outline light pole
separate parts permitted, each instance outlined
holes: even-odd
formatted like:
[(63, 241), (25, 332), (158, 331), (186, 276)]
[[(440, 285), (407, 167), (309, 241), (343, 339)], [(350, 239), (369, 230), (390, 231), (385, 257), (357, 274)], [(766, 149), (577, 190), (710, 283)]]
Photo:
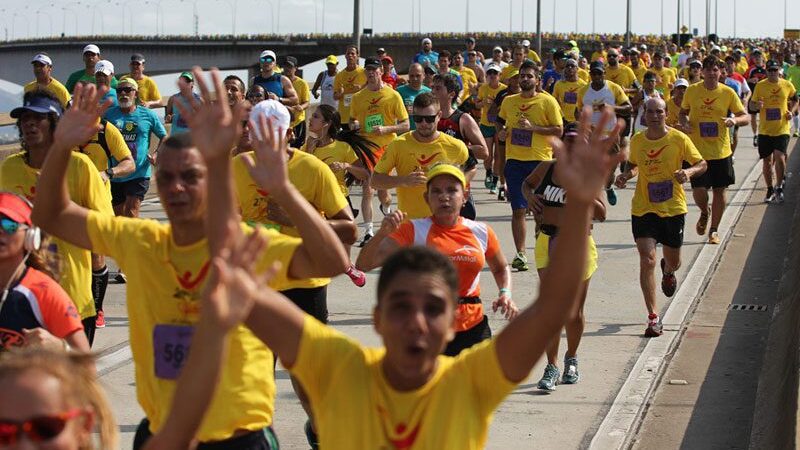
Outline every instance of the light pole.
[(596, 0), (592, 0), (592, 34), (594, 35), (596, 32), (596, 19), (595, 21), (596, 15)]
[(710, 0), (706, 0), (705, 2), (706, 6), (705, 11), (705, 29), (706, 39), (708, 42), (708, 35), (712, 33), (710, 33), (711, 15)]
[(513, 32), (512, 31), (513, 9), (513, 0), (509, 0), (509, 33)]
[(631, 42), (631, 0), (627, 0), (626, 5), (626, 32), (625, 37), (626, 47), (630, 48)]
[(470, 2), (469, 0), (465, 0), (465, 5), (466, 3), (465, 9), (466, 13), (465, 24), (465, 32), (469, 34), (469, 10)]
[(354, 0), (353, 21), (353, 42), (360, 55), (360, 40), (361, 36), (360, 21), (360, 0)]
[(660, 33), (662, 37), (664, 34), (664, 0), (661, 0), (660, 5)]
[(537, 54), (541, 55), (541, 18), (541, 0), (537, 0), (537, 28), (536, 26), (537, 34)]
[(552, 22), (552, 31), (554, 35), (556, 31), (556, 0), (553, 0), (553, 6), (552, 13), (553, 11)]
[(579, 0), (575, 0), (575, 33), (579, 32), (578, 31), (578, 24), (579, 16), (578, 12), (579, 8), (578, 2), (579, 4)]
[(680, 47), (681, 45), (681, 36), (680, 38), (681, 32), (681, 1), (683, 0), (678, 0), (677, 3), (677, 18), (676, 22), (677, 22), (676, 34), (678, 42), (677, 43)]

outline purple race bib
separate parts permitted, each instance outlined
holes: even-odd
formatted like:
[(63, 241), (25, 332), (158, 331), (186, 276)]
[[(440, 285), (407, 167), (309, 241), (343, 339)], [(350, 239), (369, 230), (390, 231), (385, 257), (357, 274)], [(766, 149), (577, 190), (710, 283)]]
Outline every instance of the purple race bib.
[(650, 203), (659, 203), (667, 201), (673, 197), (673, 189), (674, 185), (672, 179), (660, 182), (650, 182), (647, 186), (649, 199)]
[(715, 138), (719, 137), (719, 131), (717, 122), (700, 122), (699, 125), (700, 136), (706, 138)]
[(576, 104), (577, 102), (577, 92), (576, 92), (569, 91), (564, 93), (564, 102), (567, 104)]
[(153, 333), (154, 359), (155, 374), (158, 378), (172, 380), (177, 379), (188, 355), (194, 330), (193, 326), (185, 325), (169, 325), (161, 324), (156, 326)]
[(512, 129), (511, 138), (511, 144), (516, 146), (531, 147), (532, 144), (533, 132), (532, 130), (517, 129)]
[(778, 108), (767, 108), (765, 111), (765, 116), (766, 120), (771, 121), (781, 120), (781, 110)]

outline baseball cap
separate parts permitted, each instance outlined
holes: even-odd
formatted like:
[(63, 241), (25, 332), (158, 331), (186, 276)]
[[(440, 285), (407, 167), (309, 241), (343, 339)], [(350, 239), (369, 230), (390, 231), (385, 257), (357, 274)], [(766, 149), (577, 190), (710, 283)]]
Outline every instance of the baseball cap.
[(559, 49), (554, 52), (553, 57), (554, 60), (562, 60), (567, 58), (566, 53), (562, 50)]
[(187, 71), (183, 71), (179, 76), (179, 78), (184, 78), (191, 82), (193, 82), (194, 78), (192, 73)]
[[(250, 120), (258, 124), (261, 116), (272, 119), (273, 130), (278, 131), (283, 130), (284, 133), (289, 127), (291, 119), (290, 114), (287, 108), (277, 100), (267, 99), (256, 104), (252, 109), (250, 113)], [(256, 135), (260, 137), (260, 132), (257, 127), (255, 130)]]
[(507, 71), (505, 75), (505, 79), (509, 79), (519, 75), (519, 69), (515, 67), (511, 66), (506, 66), (509, 67), (513, 67)]
[(89, 44), (84, 47), (82, 53), (91, 52), (95, 54), (100, 54), (100, 50), (98, 46), (94, 44)]
[(427, 44), (432, 44), (432, 43), (431, 39), (426, 37), (427, 38), (422, 39), (422, 44), (429, 43)]
[(769, 60), (766, 64), (766, 68), (767, 70), (774, 69), (779, 69), (781, 68), (781, 64), (778, 61), (774, 60)]
[(752, 53), (754, 55), (758, 54), (762, 54), (762, 51), (759, 49), (757, 48), (753, 50)]
[(493, 63), (488, 66), (486, 70), (487, 73), (491, 71), (493, 71), (497, 73), (500, 73), (502, 69), (501, 68), (499, 65)]
[(575, 40), (572, 40), (568, 41), (568, 44), (573, 47), (577, 47), (578, 45), (576, 41)]
[(433, 179), (438, 176), (447, 175), (451, 176), (455, 178), (461, 183), (462, 187), (466, 186), (466, 180), (463, 172), (457, 167), (453, 165), (445, 163), (438, 163), (428, 170), (426, 175), (427, 179), (426, 185), (430, 184)]
[(24, 102), (23, 106), (13, 109), (10, 113), (11, 118), (18, 119), (26, 111), (30, 111), (41, 114), (55, 113), (59, 118), (63, 113), (63, 109), (60, 103), (49, 98), (39, 95), (35, 95), (30, 97)]
[(683, 87), (688, 87), (689, 85), (689, 81), (683, 78), (679, 78), (673, 83), (674, 88)]
[(530, 47), (530, 41), (526, 39), (521, 42), (521, 45), (526, 47)]
[(111, 76), (114, 72), (114, 67), (112, 63), (107, 60), (99, 60), (95, 65), (94, 72), (96, 73), (101, 72), (107, 76)]
[(645, 44), (640, 44), (639, 47), (641, 49), (647, 50), (645, 49), (647, 49), (647, 45)]
[(429, 65), (425, 65), (424, 68), (424, 72), (432, 75), (436, 73), (435, 69)]
[(476, 41), (474, 37), (468, 37), (466, 40), (466, 42), (471, 43), (475, 43)]
[(143, 54), (139, 53), (135, 53), (131, 56), (130, 60), (131, 62), (135, 62), (144, 63), (145, 61)]
[(373, 69), (381, 67), (381, 63), (377, 58), (369, 57), (365, 59), (364, 67), (367, 68), (371, 68)]
[(138, 83), (132, 78), (128, 77), (124, 77), (118, 81), (118, 87), (123, 84), (127, 84), (131, 85), (134, 89), (138, 91)]
[(690, 61), (688, 65), (691, 67), (692, 66), (702, 67), (702, 62), (698, 60), (695, 59), (695, 60)]
[(381, 47), (376, 50), (376, 53), (386, 53), (385, 48)]
[(595, 71), (605, 72), (604, 66), (604, 63), (601, 61), (595, 61), (590, 64), (589, 69), (590, 72)]
[(619, 51), (613, 48), (612, 48), (607, 51), (607, 56), (611, 56), (614, 55), (619, 56)]
[(499, 46), (497, 46), (493, 48), (493, 52), (497, 52), (498, 51), (503, 52), (503, 48)]
[(261, 52), (260, 57), (259, 59), (263, 61), (266, 58), (272, 58), (273, 63), (277, 58), (275, 52), (271, 50), (265, 50)]
[(283, 64), (289, 65), (293, 67), (297, 67), (298, 63), (297, 59), (295, 57), (291, 56), (287, 56), (285, 59), (285, 63)]
[(326, 58), (325, 63), (327, 64), (331, 64), (338, 65), (338, 58), (334, 55), (330, 55)]
[(32, 210), (31, 206), (22, 198), (17, 195), (10, 192), (0, 192), (0, 214), (16, 222), (31, 226), (32, 226), (31, 214)]
[(390, 64), (393, 64), (393, 60), (391, 56), (387, 55), (386, 55), (381, 58), (381, 61), (389, 61)]
[(569, 66), (578, 67), (578, 64), (576, 60), (572, 58), (567, 58), (565, 61), (565, 66)]
[(38, 62), (42, 64), (48, 65), (52, 66), (52, 62), (51, 58), (47, 55), (43, 53), (38, 53), (40, 54), (35, 55), (31, 61), (31, 63)]

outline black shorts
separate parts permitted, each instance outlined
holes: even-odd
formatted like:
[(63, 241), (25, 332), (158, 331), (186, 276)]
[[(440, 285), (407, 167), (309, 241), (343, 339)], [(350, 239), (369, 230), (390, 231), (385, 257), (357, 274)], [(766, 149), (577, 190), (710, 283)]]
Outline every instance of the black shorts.
[(747, 108), (747, 110), (748, 114), (753, 115), (757, 115), (759, 114), (759, 110), (755, 110), (751, 108), (751, 105), (752, 101), (748, 101)]
[(124, 203), (127, 197), (137, 197), (140, 201), (144, 199), (145, 195), (148, 191), (150, 182), (149, 178), (136, 178), (127, 181), (117, 182), (112, 180), (111, 183), (112, 205), (118, 205)]
[(488, 321), (488, 317), (484, 315), (483, 320), (472, 328), (456, 333), (454, 339), (448, 343), (443, 353), (444, 355), (451, 356), (456, 356), (462, 351), (471, 347), (487, 339), (490, 339), (492, 335)]
[(702, 174), (692, 178), (690, 181), (692, 189), (699, 188), (704, 188), (708, 189), (715, 188), (726, 188), (731, 185), (735, 184), (735, 173), (731, 154), (726, 158), (715, 160), (707, 160), (707, 170)]
[(279, 291), (301, 309), (324, 324), (328, 324), (327, 295), (327, 285), (325, 286), (310, 288), (296, 288)]
[(774, 151), (778, 151), (786, 154), (790, 138), (789, 134), (777, 136), (771, 136), (759, 134), (758, 137), (758, 152), (761, 159), (771, 156)]
[[(250, 432), (223, 440), (206, 443), (199, 443), (196, 448), (198, 450), (278, 450), (280, 447), (277, 437), (271, 426), (264, 428), (265, 429)], [(132, 447), (135, 450), (140, 450), (152, 436), (149, 426), (150, 421), (146, 418), (141, 421), (136, 430)]]
[(632, 231), (635, 239), (644, 238), (654, 238), (656, 242), (668, 247), (675, 248), (680, 248), (683, 242), (685, 219), (685, 214), (669, 217), (661, 217), (654, 213), (648, 213), (642, 216), (632, 216)]

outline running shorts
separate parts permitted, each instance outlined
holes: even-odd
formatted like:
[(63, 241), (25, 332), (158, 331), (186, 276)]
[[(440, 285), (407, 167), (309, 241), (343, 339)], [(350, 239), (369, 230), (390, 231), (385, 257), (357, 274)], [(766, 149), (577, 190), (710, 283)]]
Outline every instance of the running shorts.
[(483, 136), (487, 138), (493, 137), (496, 133), (496, 128), (493, 126), (487, 126), (483, 124), (479, 125), (482, 136)]
[(522, 185), (524, 181), (533, 171), (541, 161), (524, 161), (508, 159), (505, 164), (504, 173), (506, 181), (508, 198), (513, 210), (521, 209), (525, 209), (529, 206), (522, 193)]
[(327, 285), (313, 288), (296, 288), (280, 291), (286, 297), (302, 310), (324, 324), (328, 324), (327, 295)]
[(680, 248), (683, 243), (685, 219), (685, 214), (668, 217), (661, 217), (654, 213), (648, 213), (642, 216), (632, 216), (632, 231), (635, 239), (644, 238), (651, 238), (656, 240), (656, 242), (668, 247), (675, 248)]
[(789, 134), (776, 136), (771, 136), (759, 134), (758, 137), (758, 151), (760, 159), (763, 159), (771, 156), (774, 151), (778, 151), (786, 154), (790, 138)]
[[(549, 267), (549, 255), (553, 245), (557, 241), (557, 237), (552, 237), (545, 233), (540, 231), (536, 239), (534, 252), (537, 271)], [(598, 255), (595, 242), (590, 234), (588, 242), (588, 246), (587, 265), (584, 274), (584, 280), (588, 280), (592, 277), (598, 266)]]
[(708, 189), (715, 188), (726, 188), (735, 183), (735, 173), (733, 164), (732, 155), (726, 158), (715, 160), (707, 160), (707, 170), (702, 174), (691, 179), (690, 182), (692, 188), (704, 188)]
[(112, 205), (119, 205), (125, 202), (127, 197), (135, 197), (142, 201), (149, 188), (149, 178), (137, 178), (125, 181), (117, 182), (112, 180), (111, 183)]

